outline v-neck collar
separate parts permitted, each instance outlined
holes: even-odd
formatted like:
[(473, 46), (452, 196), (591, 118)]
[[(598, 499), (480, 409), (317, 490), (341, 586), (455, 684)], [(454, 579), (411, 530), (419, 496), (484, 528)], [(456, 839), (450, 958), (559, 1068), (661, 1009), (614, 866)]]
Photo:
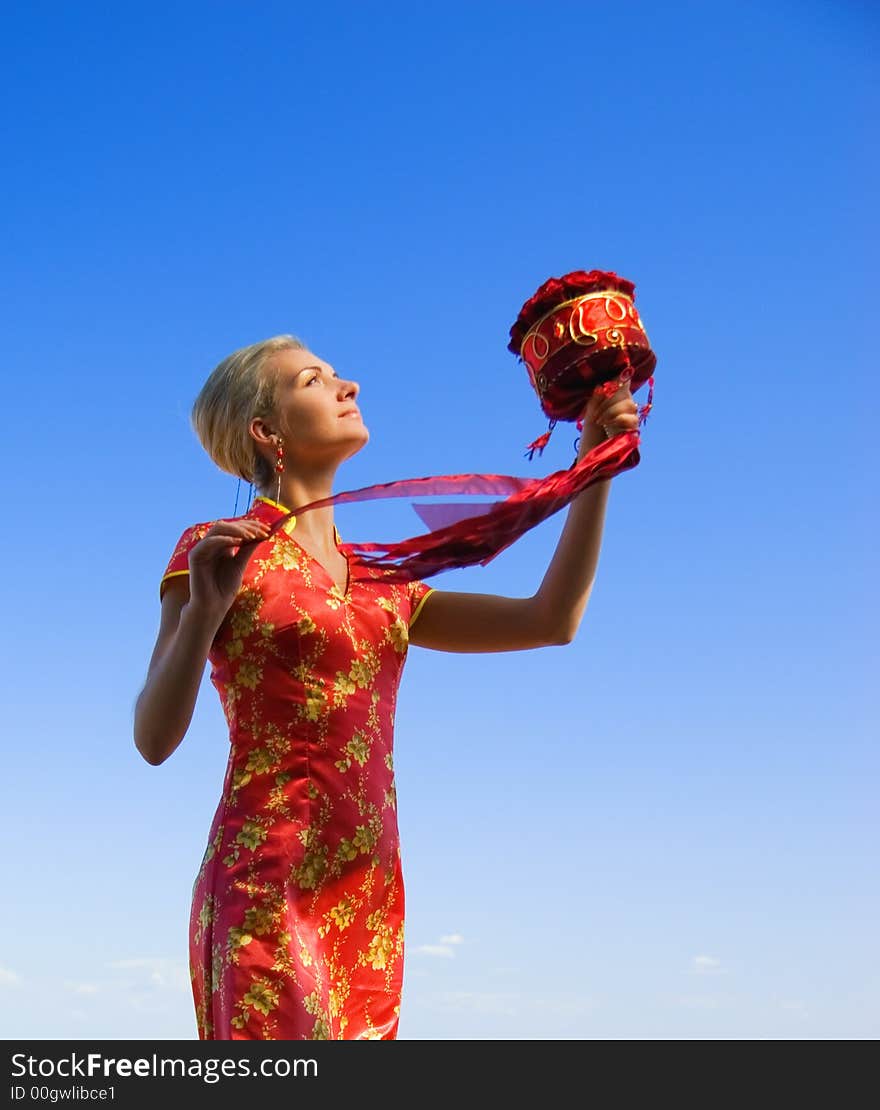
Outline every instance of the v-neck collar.
[[(294, 514), (280, 528), (312, 562), (319, 567), (337, 591), (346, 599), (349, 595), (352, 583), (351, 567), (349, 557), (341, 547), (342, 541), (337, 528), (334, 522), (334, 535), (337, 548), (346, 560), (347, 572), (345, 589), (341, 590), (334, 577), (326, 567), (300, 543), (292, 535), (296, 525), (297, 518)], [(292, 513), (291, 509), (277, 501), (262, 495), (257, 495), (251, 506), (251, 512), (260, 502), (284, 515)]]

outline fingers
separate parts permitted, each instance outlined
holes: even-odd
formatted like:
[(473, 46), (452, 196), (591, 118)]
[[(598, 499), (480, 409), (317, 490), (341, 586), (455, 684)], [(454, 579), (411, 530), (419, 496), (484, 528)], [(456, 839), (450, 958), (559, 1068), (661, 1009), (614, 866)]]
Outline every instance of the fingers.
[(640, 405), (630, 396), (626, 399), (613, 399), (597, 404), (593, 418), (595, 423), (602, 426), (621, 425), (618, 430), (638, 424), (637, 418)]
[(247, 538), (236, 536), (220, 534), (216, 535), (207, 535), (190, 551), (189, 558), (190, 563), (197, 562), (209, 562), (221, 553), (226, 551), (233, 552), (236, 548), (243, 549), (251, 549), (262, 537)]
[(254, 519), (242, 519), (238, 520), (222, 520), (215, 522), (205, 535), (212, 536), (219, 535), (242, 538), (263, 537), (269, 533), (269, 526), (265, 522)]
[(638, 412), (638, 404), (634, 401), (629, 386), (629, 380), (617, 381), (612, 379), (597, 386), (592, 393), (588, 405), (592, 412), (592, 420), (598, 425), (608, 425), (630, 414)]
[(250, 551), (258, 543), (269, 535), (269, 526), (261, 521), (252, 519), (231, 521), (225, 520), (216, 522), (194, 548), (190, 554), (196, 561), (212, 558), (225, 550), (233, 551), (236, 547)]

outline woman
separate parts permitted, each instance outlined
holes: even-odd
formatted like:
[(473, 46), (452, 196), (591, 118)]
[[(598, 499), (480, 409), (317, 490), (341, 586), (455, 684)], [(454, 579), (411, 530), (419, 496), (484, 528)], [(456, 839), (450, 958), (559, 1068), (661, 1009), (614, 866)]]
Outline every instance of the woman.
[[(270, 524), (293, 507), (331, 496), (337, 467), (369, 441), (356, 401), (360, 390), (292, 336), (281, 336), (234, 351), (214, 370), (195, 401), (192, 418), (201, 443), (218, 467), (251, 481), (260, 493), (243, 517), (193, 524), (182, 533), (160, 584), (161, 620), (148, 674), (135, 708), (134, 744), (149, 764), (160, 765), (175, 751), (189, 727), (206, 659), (229, 725), (231, 746), (222, 793), (193, 890), (190, 926), (190, 971), (200, 1039), (394, 1039), (397, 1034), (403, 970), (404, 891), (401, 872), (392, 753), (396, 693), (409, 644), (451, 652), (511, 651), (572, 642), (595, 578), (610, 481), (596, 482), (573, 499), (555, 554), (537, 592), (524, 598), (438, 590), (419, 580), (391, 585), (378, 570), (353, 581), (330, 505), (293, 517), (266, 540)], [(625, 385), (609, 399), (596, 392), (585, 408), (579, 458), (608, 434), (638, 428), (637, 406)]]

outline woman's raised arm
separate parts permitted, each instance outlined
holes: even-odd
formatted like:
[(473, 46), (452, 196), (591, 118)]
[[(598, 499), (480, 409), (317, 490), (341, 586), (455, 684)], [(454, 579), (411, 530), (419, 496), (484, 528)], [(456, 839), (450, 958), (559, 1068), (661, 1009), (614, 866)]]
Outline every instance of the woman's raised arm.
[[(558, 544), (538, 591), (529, 598), (513, 598), (484, 594), (436, 590), (427, 597), (409, 632), (410, 644), (450, 652), (488, 652), (518, 650), (571, 643), (581, 623), (596, 577), (611, 479), (603, 479), (589, 486), (572, 499)], [(638, 407), (625, 384), (610, 398), (594, 393), (585, 410), (578, 460), (605, 439), (604, 425), (612, 432), (638, 429)]]

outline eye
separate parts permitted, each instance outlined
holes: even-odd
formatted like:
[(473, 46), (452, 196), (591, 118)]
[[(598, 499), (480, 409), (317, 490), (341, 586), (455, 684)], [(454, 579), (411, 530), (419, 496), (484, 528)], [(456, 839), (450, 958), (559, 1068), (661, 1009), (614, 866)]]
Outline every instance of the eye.
[[(319, 379), (321, 372), (317, 371), (306, 383), (306, 385), (310, 385), (313, 382)], [(338, 374), (334, 373), (332, 376), (332, 380), (338, 381), (340, 379)]]

